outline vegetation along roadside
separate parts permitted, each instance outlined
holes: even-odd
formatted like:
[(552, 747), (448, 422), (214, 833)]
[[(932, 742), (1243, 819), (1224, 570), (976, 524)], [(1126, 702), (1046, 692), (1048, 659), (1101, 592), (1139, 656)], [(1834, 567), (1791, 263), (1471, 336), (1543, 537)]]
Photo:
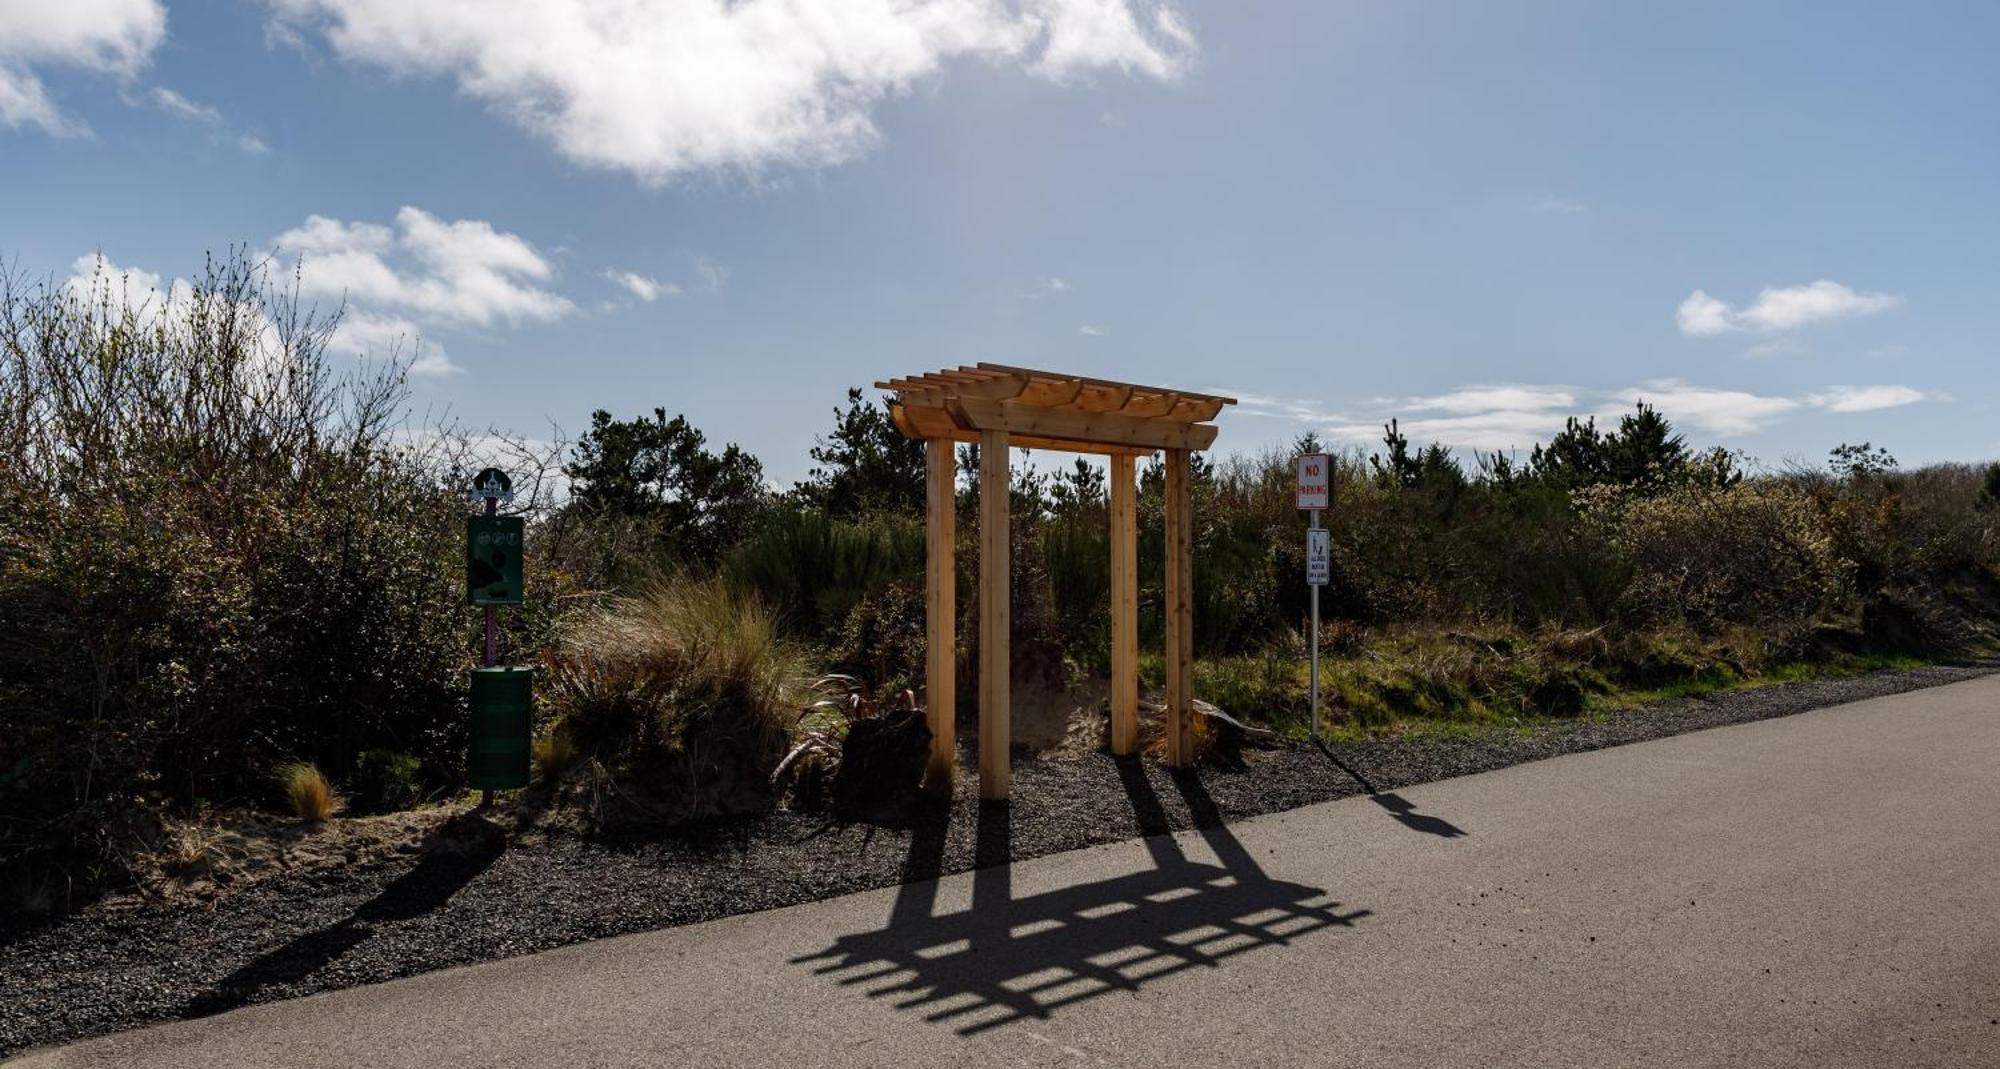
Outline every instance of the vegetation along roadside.
[[(118, 292), (0, 276), (0, 909), (16, 931), (121, 889), (231, 870), (209, 850), (244, 812), (285, 828), (296, 853), (347, 834), (366, 813), (447, 822), (464, 807), (465, 671), (479, 656), (476, 618), (461, 606), (461, 492), (468, 473), (495, 461), (515, 470), (531, 546), (526, 607), (507, 621), (507, 659), (538, 665), (540, 816), (595, 841), (671, 840), (781, 813), (821, 820), (851, 730), (920, 685), (923, 653), (922, 454), (860, 390), (838, 407), (803, 482), (776, 490), (750, 451), (711, 444), (685, 415), (598, 413), (577, 441), (548, 445), (410, 419), (398, 360), (363, 368), (327, 354), (340, 311), (309, 308), (238, 254), (156, 305), (130, 306)], [(1386, 426), (1380, 448), (1336, 454), (1332, 577), (1319, 634), (1307, 633), (1299, 516), (1292, 507), (1290, 451), (1199, 461), (1194, 476), (1197, 695), (1238, 721), (1296, 740), (1304, 733), (1306, 650), (1323, 650), (1334, 739), (1368, 744), (1583, 729), (1639, 696), (1684, 696), (1762, 682), (1975, 657), (1992, 648), (2000, 607), (2000, 468), (1945, 464), (1904, 471), (1884, 448), (1841, 445), (1825, 465), (1772, 467), (1690, 444), (1643, 404), (1608, 426), (1581, 418), (1525, 456), (1462, 457)], [(1019, 743), (1049, 754), (1094, 754), (1108, 657), (1108, 524), (1102, 471), (1083, 464), (1013, 474), (1013, 682)], [(1142, 642), (1160, 644), (1162, 478), (1148, 466), (1139, 487)], [(978, 641), (972, 575), (960, 572), (960, 665), (970, 674)], [(979, 533), (968, 480), (957, 526), (966, 550)], [(1209, 725), (1218, 762), (1238, 751), (1221, 722)]]

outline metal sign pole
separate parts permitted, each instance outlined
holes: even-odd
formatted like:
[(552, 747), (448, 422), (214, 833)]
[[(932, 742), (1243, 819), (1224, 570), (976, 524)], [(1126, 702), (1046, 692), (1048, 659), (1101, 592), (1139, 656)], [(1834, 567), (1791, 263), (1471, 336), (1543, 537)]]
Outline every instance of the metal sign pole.
[[(497, 607), (490, 604), (484, 607), (484, 649), (483, 666), (492, 667), (497, 663), (497, 625), (496, 621)], [(489, 496), (485, 501), (485, 515), (491, 517), (497, 514), (498, 500)]]
[[(490, 668), (497, 664), (497, 607), (489, 604), (484, 607), (484, 647), (482, 665)], [(482, 790), (479, 808), (483, 810), (490, 808), (495, 800), (492, 788)], [(486, 516), (491, 517), (497, 515), (498, 499), (490, 496), (485, 499), (484, 510)]]
[[(1319, 679), (1320, 639), (1320, 585), (1310, 583), (1311, 622), (1310, 647), (1310, 674), (1312, 737), (1315, 741), (1320, 741), (1320, 683)], [(1317, 530), (1320, 524), (1320, 510), (1314, 508), (1310, 513), (1310, 529)]]
[(1310, 627), (1310, 676), (1311, 736), (1316, 743), (1321, 739), (1319, 664), (1320, 628), (1320, 587), (1328, 581), (1330, 563), (1326, 532), (1321, 531), (1321, 512), (1332, 504), (1332, 458), (1324, 453), (1302, 455), (1296, 458), (1296, 507), (1309, 513), (1309, 527), (1306, 548), (1306, 581), (1310, 589), (1311, 622)]

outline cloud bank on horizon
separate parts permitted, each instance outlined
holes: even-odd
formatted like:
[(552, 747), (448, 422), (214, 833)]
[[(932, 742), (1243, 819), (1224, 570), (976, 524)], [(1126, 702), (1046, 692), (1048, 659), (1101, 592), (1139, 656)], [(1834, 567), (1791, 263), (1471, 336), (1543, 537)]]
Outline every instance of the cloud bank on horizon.
[(1378, 440), (1392, 418), (1411, 439), (1465, 450), (1524, 450), (1558, 433), (1570, 418), (1593, 419), (1605, 426), (1644, 403), (1681, 425), (1726, 439), (1762, 432), (1786, 416), (1810, 409), (1843, 415), (1879, 411), (1944, 397), (1901, 385), (1831, 385), (1797, 396), (1764, 395), (1749, 391), (1700, 386), (1677, 378), (1661, 378), (1618, 389), (1586, 390), (1564, 385), (1510, 384), (1470, 385), (1441, 395), (1377, 399), (1356, 411), (1330, 411), (1315, 402), (1239, 393), (1234, 416), (1289, 421), (1343, 445), (1359, 445)]

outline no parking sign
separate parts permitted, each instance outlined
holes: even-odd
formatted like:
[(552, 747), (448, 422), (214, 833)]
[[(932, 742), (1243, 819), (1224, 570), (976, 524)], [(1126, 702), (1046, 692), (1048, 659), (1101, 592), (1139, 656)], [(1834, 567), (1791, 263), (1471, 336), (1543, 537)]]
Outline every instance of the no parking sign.
[(1327, 454), (1305, 454), (1296, 459), (1296, 507), (1301, 510), (1317, 511), (1330, 508), (1331, 460)]

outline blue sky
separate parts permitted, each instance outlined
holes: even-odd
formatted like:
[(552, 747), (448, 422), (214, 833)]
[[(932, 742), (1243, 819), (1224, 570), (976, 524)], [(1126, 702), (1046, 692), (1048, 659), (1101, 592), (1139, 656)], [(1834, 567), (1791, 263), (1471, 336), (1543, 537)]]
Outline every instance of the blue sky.
[(350, 349), (421, 337), (417, 406), (532, 435), (661, 406), (759, 454), (776, 480), (798, 478), (843, 389), (890, 375), (986, 359), (1239, 394), (1217, 448), (1255, 450), (1315, 428), (1340, 444), (1369, 444), (1385, 419), (1461, 448), (1529, 447), (1563, 419), (1653, 400), (1697, 442), (1724, 444), (1773, 463), (1868, 439), (1910, 462), (1999, 456), (2000, 68), (2000, 7), (1991, 4), (1206, 2), (1137, 0), (549, 1), (275, 0), (0, 0), (0, 257), (61, 281), (93, 253), (163, 290), (231, 242), (304, 260), (309, 290), (350, 307)]

